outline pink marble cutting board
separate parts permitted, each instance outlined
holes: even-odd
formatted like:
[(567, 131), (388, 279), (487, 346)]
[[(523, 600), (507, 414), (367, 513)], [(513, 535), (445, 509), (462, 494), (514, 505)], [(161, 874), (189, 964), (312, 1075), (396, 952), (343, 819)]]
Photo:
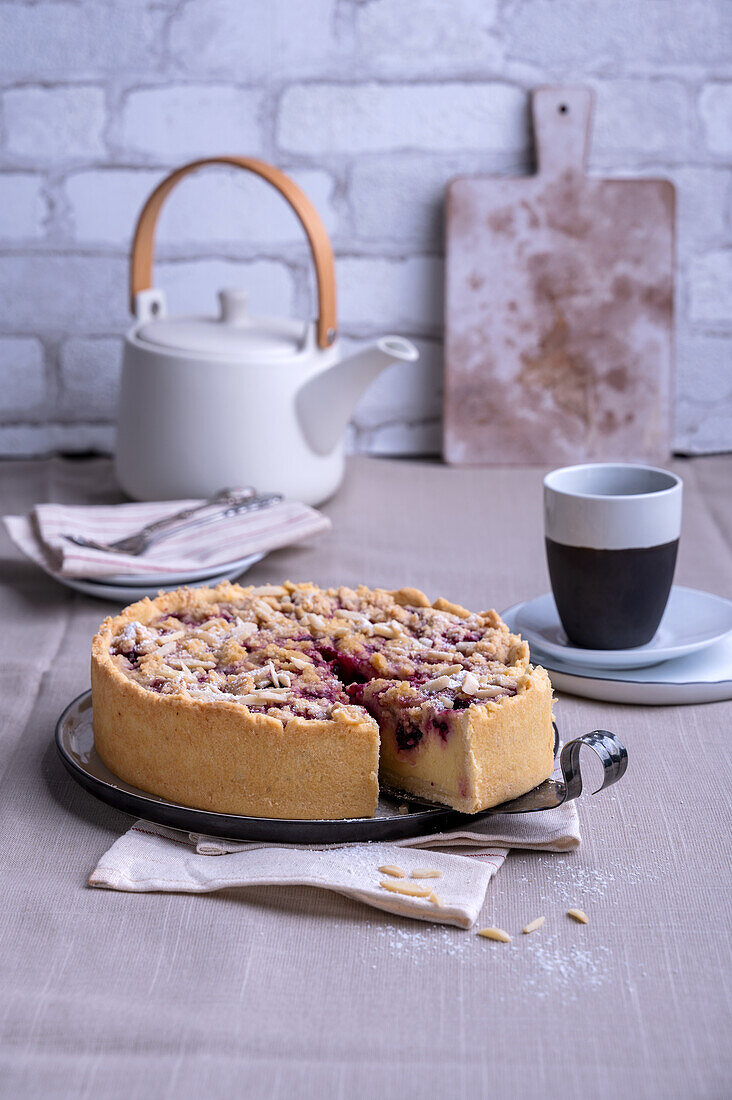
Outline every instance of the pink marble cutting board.
[(669, 457), (671, 433), (674, 216), (674, 187), (668, 180), (589, 179), (585, 167), (592, 103), (591, 90), (581, 87), (537, 89), (531, 99), (538, 157), (538, 173), (528, 178), (459, 178), (449, 183), (447, 199), (446, 324), (444, 420), (444, 458), (451, 464), (567, 463), (614, 459), (664, 460)]

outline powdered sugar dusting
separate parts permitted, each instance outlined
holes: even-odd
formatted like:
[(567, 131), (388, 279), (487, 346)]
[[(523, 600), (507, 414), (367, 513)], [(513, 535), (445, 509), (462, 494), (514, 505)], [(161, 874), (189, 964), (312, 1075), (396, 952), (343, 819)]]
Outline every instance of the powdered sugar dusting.
[(390, 925), (376, 927), (376, 938), (380, 948), (386, 951), (391, 958), (405, 959), (409, 964), (422, 965), (430, 965), (438, 957), (467, 957), (474, 948), (473, 938), (470, 933), (438, 925), (428, 925), (412, 928), (406, 928)]
[(569, 904), (585, 902), (589, 904), (599, 901), (604, 897), (615, 879), (614, 874), (606, 869), (584, 867), (577, 863), (576, 857), (564, 857), (555, 853), (548, 856), (534, 856), (530, 858), (519, 856), (514, 852), (511, 862), (533, 867), (538, 863), (542, 866), (535, 872), (521, 874), (517, 881), (522, 885), (538, 884), (539, 888), (536, 897), (539, 903), (555, 904), (565, 902)]
[[(559, 932), (547, 934), (544, 930), (532, 937), (515, 936), (509, 952), (497, 956), (476, 936), (475, 929), (466, 932), (443, 926), (433, 925), (406, 928), (392, 925), (376, 926), (375, 937), (379, 950), (388, 954), (390, 960), (403, 960), (410, 966), (432, 967), (439, 958), (459, 958), (464, 965), (484, 968), (489, 964), (492, 993), (503, 999), (497, 987), (501, 975), (517, 991), (523, 990), (535, 997), (544, 998), (560, 993), (564, 1000), (573, 1000), (580, 990), (597, 989), (610, 980), (612, 956), (605, 945), (578, 942), (575, 935), (571, 943), (563, 942)], [(564, 914), (555, 910), (547, 919), (554, 922), (564, 919)], [(496, 965), (509, 968), (495, 971)], [(375, 970), (378, 964), (374, 961), (370, 964)]]
[(545, 997), (561, 989), (563, 999), (572, 998), (576, 988), (598, 988), (609, 980), (611, 972), (611, 953), (605, 945), (591, 945), (578, 943), (562, 944), (558, 933), (528, 937), (528, 942), (522, 946), (525, 953), (524, 966), (528, 971), (523, 978), (522, 984), (533, 991), (536, 996)]

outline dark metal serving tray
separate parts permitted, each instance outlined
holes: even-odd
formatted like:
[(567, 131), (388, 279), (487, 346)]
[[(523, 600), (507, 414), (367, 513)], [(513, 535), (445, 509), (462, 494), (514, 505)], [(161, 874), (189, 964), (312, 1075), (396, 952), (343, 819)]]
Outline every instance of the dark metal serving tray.
[(581, 747), (586, 746), (595, 752), (604, 766), (601, 790), (621, 779), (627, 768), (627, 749), (613, 733), (599, 729), (565, 744), (560, 754), (561, 780), (549, 779), (531, 791), (511, 801), (473, 815), (464, 814), (403, 793), (382, 788), (375, 816), (368, 818), (317, 820), (250, 817), (206, 811), (170, 802), (125, 783), (109, 770), (96, 753), (93, 740), (91, 691), (87, 691), (75, 699), (62, 713), (56, 725), (55, 742), (63, 764), (76, 782), (100, 800), (122, 811), (168, 827), (240, 841), (263, 841), (290, 844), (319, 844), (393, 840), (431, 834), (467, 826), (492, 815), (536, 812), (555, 808), (578, 797), (583, 792), (579, 761)]

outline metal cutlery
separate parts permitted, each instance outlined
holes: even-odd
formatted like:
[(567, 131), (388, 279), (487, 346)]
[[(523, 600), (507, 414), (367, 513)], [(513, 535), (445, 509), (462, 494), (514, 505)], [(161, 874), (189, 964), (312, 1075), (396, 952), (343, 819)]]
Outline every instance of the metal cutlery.
[(197, 529), (212, 522), (246, 512), (259, 510), (282, 500), (282, 494), (277, 493), (259, 494), (251, 486), (241, 490), (224, 490), (205, 502), (149, 524), (134, 534), (110, 543), (104, 543), (78, 535), (64, 534), (60, 536), (78, 546), (105, 552), (138, 556), (155, 543), (180, 532)]

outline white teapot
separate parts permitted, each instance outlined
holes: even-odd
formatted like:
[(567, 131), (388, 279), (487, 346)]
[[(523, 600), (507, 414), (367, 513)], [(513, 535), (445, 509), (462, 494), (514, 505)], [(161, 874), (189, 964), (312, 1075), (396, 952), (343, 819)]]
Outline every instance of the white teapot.
[[(297, 185), (280, 170), (256, 159), (222, 156), (194, 162), (174, 171), (152, 192), (139, 217), (131, 253), (131, 308), (136, 321), (126, 335), (118, 417), (116, 466), (119, 483), (131, 497), (142, 500), (208, 497), (225, 486), (249, 484), (315, 505), (336, 491), (344, 475), (343, 433), (360, 394), (383, 369), (396, 361), (415, 361), (419, 355), (411, 341), (387, 335), (345, 360), (340, 358), (337, 343), (335, 271), (331, 243), (317, 211)], [(166, 196), (185, 175), (207, 164), (229, 164), (254, 172), (279, 190), (297, 214), (307, 234), (316, 271), (319, 311), (315, 324), (276, 317), (253, 317), (248, 313), (246, 291), (220, 290), (221, 316), (167, 316), (164, 292), (152, 286), (155, 224)]]

